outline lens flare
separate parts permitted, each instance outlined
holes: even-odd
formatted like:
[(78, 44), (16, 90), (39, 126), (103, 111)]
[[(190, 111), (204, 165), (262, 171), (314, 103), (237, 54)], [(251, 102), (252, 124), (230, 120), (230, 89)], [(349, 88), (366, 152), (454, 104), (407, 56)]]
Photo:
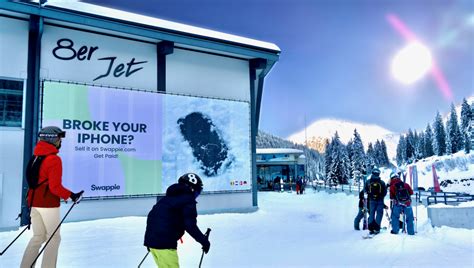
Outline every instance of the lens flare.
[[(434, 59), (431, 60), (432, 64), (431, 73), (439, 89), (445, 98), (449, 101), (453, 101), (453, 96), (451, 88), (443, 73), (438, 65)], [(387, 14), (386, 18), (388, 22), (403, 38), (409, 42), (419, 42), (421, 43), (415, 34), (401, 21), (399, 17), (394, 14)]]
[(413, 42), (409, 44), (395, 55), (392, 61), (391, 68), (392, 73), (395, 78), (405, 84), (411, 84), (415, 82), (424, 76), (431, 69), (432, 65), (432, 58), (431, 53), (427, 47), (422, 44), (418, 42)]

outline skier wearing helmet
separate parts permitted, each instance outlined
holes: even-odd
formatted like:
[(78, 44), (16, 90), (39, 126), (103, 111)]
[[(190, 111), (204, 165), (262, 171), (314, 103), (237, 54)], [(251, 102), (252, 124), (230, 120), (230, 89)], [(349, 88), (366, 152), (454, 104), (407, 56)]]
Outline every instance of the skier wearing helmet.
[(374, 168), (372, 172), (370, 180), (366, 183), (365, 187), (365, 191), (368, 195), (369, 209), (368, 229), (369, 227), (370, 234), (378, 234), (380, 231), (380, 226), (383, 216), (383, 211), (385, 206), (384, 199), (387, 193), (387, 188), (385, 183), (381, 180), (380, 175), (380, 169)]
[(398, 234), (399, 230), (399, 225), (397, 222), (402, 212), (406, 217), (404, 224), (406, 224), (407, 232), (410, 236), (415, 234), (414, 227), (414, 220), (413, 211), (411, 205), (411, 195), (413, 195), (413, 191), (409, 184), (403, 182), (397, 173), (393, 172), (390, 176), (391, 181), (390, 188), (390, 199), (393, 200), (392, 219), (392, 227), (391, 234)]
[(191, 173), (186, 173), (179, 178), (177, 183), (170, 186), (166, 192), (166, 196), (162, 198), (154, 205), (147, 218), (147, 223), (144, 241), (144, 244), (152, 254), (158, 267), (179, 267), (177, 248), (177, 241), (183, 236), (185, 231), (189, 233), (195, 240), (201, 244), (204, 252), (207, 253), (210, 247), (210, 243), (208, 239), (200, 230), (197, 225), (197, 217), (196, 200), (203, 188), (202, 180), (197, 174)]
[[(62, 163), (61, 158), (57, 155), (61, 146), (61, 139), (64, 138), (66, 133), (59, 128), (54, 126), (49, 126), (41, 129), (38, 136), (39, 140), (34, 149), (34, 155), (28, 166), (27, 173), (36, 160), (39, 164), (39, 170), (35, 175), (37, 184), (33, 189), (29, 188), (28, 193), (28, 205), (30, 209), (30, 216), (33, 232), (33, 236), (25, 250), (20, 267), (30, 267), (37, 256), (41, 246), (51, 235), (60, 223), (60, 199), (66, 200), (70, 198), (74, 202), (79, 202), (82, 196), (83, 191), (78, 193), (74, 193), (67, 189), (62, 184)], [(42, 267), (56, 267), (59, 244), (60, 244), (60, 231), (59, 228), (50, 241), (44, 252), (42, 263)]]

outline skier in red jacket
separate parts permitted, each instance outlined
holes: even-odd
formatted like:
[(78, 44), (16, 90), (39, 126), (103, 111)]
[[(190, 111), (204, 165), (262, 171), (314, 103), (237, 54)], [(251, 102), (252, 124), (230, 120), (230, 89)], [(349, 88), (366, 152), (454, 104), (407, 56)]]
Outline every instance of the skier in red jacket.
[(411, 205), (411, 195), (413, 195), (413, 191), (411, 187), (406, 183), (404, 183), (396, 172), (392, 172), (390, 176), (391, 181), (390, 186), (390, 199), (393, 200), (392, 217), (391, 216), (392, 224), (391, 222), (392, 227), (391, 234), (398, 234), (399, 230), (399, 225), (398, 221), (401, 213), (403, 213), (406, 217), (404, 224), (406, 224), (407, 233), (410, 235), (415, 235), (414, 226), (414, 220), (413, 211)]
[[(60, 199), (66, 200), (70, 198), (73, 202), (79, 202), (83, 192), (73, 193), (62, 185), (62, 163), (61, 158), (57, 155), (61, 146), (61, 138), (65, 138), (65, 132), (57, 127), (51, 126), (40, 129), (39, 136), (39, 141), (34, 149), (34, 156), (45, 156), (39, 170), (38, 182), (39, 186), (35, 190), (29, 189), (28, 194), (28, 206), (30, 206), (30, 214), (33, 231), (33, 236), (25, 250), (21, 264), (21, 267), (30, 267), (38, 254), (41, 246), (51, 235), (60, 222)], [(58, 229), (45, 250), (42, 263), (42, 267), (56, 267), (58, 249), (60, 242), (60, 233)]]

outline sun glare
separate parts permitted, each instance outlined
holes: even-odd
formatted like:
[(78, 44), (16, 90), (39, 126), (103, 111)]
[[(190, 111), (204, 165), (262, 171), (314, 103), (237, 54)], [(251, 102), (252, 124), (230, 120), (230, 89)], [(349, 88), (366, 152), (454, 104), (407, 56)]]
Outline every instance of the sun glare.
[(427, 72), (431, 70), (433, 63), (432, 56), (430, 51), (427, 47), (422, 44), (418, 42), (412, 42), (398, 52), (397, 53), (392, 60), (391, 67), (391, 71), (394, 78), (405, 84), (411, 84), (415, 82), (424, 76)]

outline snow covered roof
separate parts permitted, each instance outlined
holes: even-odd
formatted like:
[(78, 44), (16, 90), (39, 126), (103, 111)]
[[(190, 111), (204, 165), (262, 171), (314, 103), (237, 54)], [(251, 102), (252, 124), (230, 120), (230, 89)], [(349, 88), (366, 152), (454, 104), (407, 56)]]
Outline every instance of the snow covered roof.
[(179, 23), (169, 21), (120, 10), (109, 8), (81, 2), (57, 2), (54, 1), (46, 3), (45, 7), (51, 7), (70, 10), (70, 11), (89, 14), (100, 17), (104, 17), (116, 21), (121, 21), (129, 23), (138, 24), (163, 30), (194, 35), (214, 39), (221, 40), (266, 50), (278, 53), (281, 51), (279, 47), (272, 43), (257, 40), (234, 35), (211, 30)]
[(303, 151), (301, 150), (289, 148), (263, 148), (259, 149), (256, 149), (256, 153), (259, 154), (303, 154)]

